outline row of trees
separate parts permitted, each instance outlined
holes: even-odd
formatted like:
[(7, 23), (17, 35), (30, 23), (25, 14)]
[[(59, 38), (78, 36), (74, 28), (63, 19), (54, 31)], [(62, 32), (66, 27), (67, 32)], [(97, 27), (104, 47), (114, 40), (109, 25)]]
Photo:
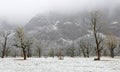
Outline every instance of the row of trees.
[[(31, 49), (31, 47), (36, 48), (36, 51), (34, 52), (37, 52), (39, 57), (41, 57), (43, 52), (43, 50), (45, 54), (47, 50), (47, 55), (48, 55), (54, 58), (54, 56), (58, 56), (60, 60), (61, 58), (62, 60), (62, 56), (69, 56), (73, 57), (79, 55), (80, 57), (81, 53), (84, 57), (90, 57), (91, 52), (93, 57), (95, 55), (98, 57), (93, 60), (100, 60), (101, 54), (102, 53), (103, 53), (105, 57), (107, 52), (105, 48), (109, 49), (110, 53), (110, 55), (113, 59), (114, 57), (114, 50), (118, 45), (118, 41), (117, 37), (111, 34), (107, 35), (105, 35), (101, 33), (102, 31), (106, 26), (105, 24), (106, 24), (103, 19), (103, 17), (104, 17), (100, 11), (93, 11), (91, 12), (86, 16), (84, 22), (85, 20), (86, 27), (88, 24), (88, 30), (92, 31), (91, 32), (91, 36), (87, 36), (87, 38), (83, 38), (79, 39), (79, 43), (76, 42), (78, 41), (73, 41), (70, 43), (62, 46), (58, 45), (55, 43), (51, 46), (49, 46), (51, 48), (47, 48), (49, 44), (50, 42), (46, 43), (48, 42), (41, 43), (43, 42), (39, 40), (35, 41), (34, 41), (33, 37), (31, 37), (25, 32), (24, 28), (20, 27), (17, 28), (15, 32), (14, 36), (12, 36), (13, 38), (13, 42), (11, 44), (11, 47), (16, 47), (21, 49), (23, 54), (22, 54), (24, 58), (25, 61), (28, 58), (26, 57), (31, 57), (32, 55), (31, 51), (35, 49)], [(3, 39), (1, 43), (2, 49), (2, 56), (0, 57), (4, 58), (4, 56), (8, 56), (8, 55), (10, 51), (10, 47), (8, 44), (7, 46), (8, 38), (9, 37), (10, 37), (12, 33), (10, 32), (3, 32), (5, 33), (1, 33), (1, 35), (2, 39)], [(15, 57), (17, 55), (16, 51), (15, 53)]]

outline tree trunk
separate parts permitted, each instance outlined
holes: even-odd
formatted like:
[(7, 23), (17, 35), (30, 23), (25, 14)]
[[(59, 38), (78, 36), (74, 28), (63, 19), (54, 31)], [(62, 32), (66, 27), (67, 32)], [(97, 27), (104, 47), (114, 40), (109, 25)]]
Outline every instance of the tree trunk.
[(85, 49), (81, 47), (84, 58), (85, 56), (86, 58)]
[(30, 55), (30, 48), (28, 46), (27, 52), (27, 56), (29, 59)]
[(71, 55), (71, 57), (74, 57), (74, 50), (70, 51), (72, 52)]
[(114, 49), (112, 48), (110, 48), (111, 57), (114, 58)]
[(26, 52), (25, 48), (23, 48), (23, 52), (24, 60), (26, 60)]
[(97, 37), (96, 26), (94, 26), (94, 35), (96, 46), (97, 59), (94, 60), (100, 60), (100, 52), (98, 39)]
[(100, 60), (100, 52), (98, 44), (97, 47), (97, 58), (98, 56), (97, 60)]
[(87, 56), (89, 59), (89, 49), (87, 47)]
[(40, 59), (41, 56), (41, 50), (42, 49), (38, 48), (38, 53)]
[(2, 58), (4, 58), (5, 52), (5, 48), (3, 48), (2, 54)]
[(5, 55), (5, 54), (7, 41), (7, 37), (5, 37), (5, 41), (3, 45), (2, 57), (3, 59)]

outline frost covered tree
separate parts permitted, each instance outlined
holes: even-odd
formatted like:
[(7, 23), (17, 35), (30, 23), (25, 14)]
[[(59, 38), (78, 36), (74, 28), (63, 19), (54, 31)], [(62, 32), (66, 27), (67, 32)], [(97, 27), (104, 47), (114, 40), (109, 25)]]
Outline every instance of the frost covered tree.
[(30, 37), (25, 38), (28, 39), (26, 41), (26, 45), (27, 49), (26, 47), (27, 51), (27, 57), (31, 57), (32, 56), (31, 53), (31, 46), (33, 43), (33, 39)]
[(117, 46), (117, 41), (116, 36), (110, 35), (108, 36), (107, 37), (107, 41), (106, 39), (107, 45), (108, 49), (109, 47), (110, 53), (110, 55), (113, 59), (114, 57), (114, 50)]
[(41, 57), (41, 46), (40, 45), (36, 45), (37, 48), (36, 51), (39, 57)]
[(4, 56), (8, 53), (6, 53), (8, 49), (7, 50), (7, 45), (8, 37), (10, 34), (10, 32), (4, 31), (6, 32), (2, 32), (1, 35), (3, 39), (2, 46), (3, 50), (2, 51), (2, 58), (4, 58)]
[(89, 49), (91, 45), (89, 40), (85, 39), (81, 39), (80, 42), (79, 46), (80, 46), (82, 52), (84, 57), (89, 57)]
[(20, 27), (19, 26), (16, 30), (15, 35), (15, 40), (14, 38), (15, 41), (14, 46), (19, 47), (17, 48), (22, 48), (23, 56), (24, 56), (24, 60), (26, 60), (27, 56), (26, 58), (26, 52), (27, 54), (26, 50), (27, 46), (26, 42), (27, 42), (26, 38), (26, 34), (24, 28)]

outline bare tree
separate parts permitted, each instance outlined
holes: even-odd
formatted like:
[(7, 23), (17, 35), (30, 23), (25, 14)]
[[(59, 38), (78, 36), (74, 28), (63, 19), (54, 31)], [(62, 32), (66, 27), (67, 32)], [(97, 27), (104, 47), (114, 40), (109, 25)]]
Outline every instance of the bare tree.
[(26, 44), (27, 48), (27, 56), (28, 58), (31, 57), (31, 45), (33, 44), (33, 40), (30, 36), (30, 38), (27, 38)]
[(84, 57), (89, 57), (89, 53), (90, 43), (89, 41), (84, 39), (84, 40), (82, 39), (81, 41), (80, 39), (80, 44), (79, 45), (82, 51)]
[(93, 32), (94, 37), (95, 41), (95, 46), (96, 50), (97, 58), (94, 59), (96, 60), (100, 60), (100, 51), (101, 53), (100, 45), (103, 41), (105, 39), (101, 38), (103, 36), (100, 34), (99, 33), (101, 30), (103, 26), (103, 22), (102, 24), (103, 21), (101, 21), (101, 17), (102, 19), (100, 12), (98, 11), (94, 11), (92, 12), (91, 13), (89, 18), (90, 22), (91, 23), (89, 23)]
[(6, 49), (8, 37), (10, 34), (11, 33), (6, 31), (1, 34), (4, 40), (2, 43), (3, 50), (2, 51), (2, 57), (3, 59), (6, 53)]
[(69, 48), (68, 46), (67, 53), (67, 54), (71, 56), (72, 57), (76, 56), (75, 55), (75, 51), (74, 42), (74, 40), (72, 44), (71, 43)]
[(14, 46), (19, 47), (17, 48), (22, 48), (23, 56), (24, 56), (24, 60), (28, 59), (26, 57), (26, 50), (27, 46), (26, 41), (26, 36), (25, 31), (22, 27), (18, 27), (16, 30), (15, 37), (15, 42)]
[(108, 49), (109, 47), (110, 53), (110, 55), (113, 59), (114, 57), (114, 50), (117, 46), (117, 41), (116, 36), (110, 35), (108, 36), (107, 37), (107, 41), (106, 39), (107, 45)]
[(41, 54), (42, 50), (42, 44), (40, 40), (36, 45), (36, 49), (37, 47), (36, 51), (39, 57), (41, 57), (42, 52)]
[(75, 53), (75, 48), (73, 47), (71, 47), (67, 49), (68, 54), (72, 57), (74, 57)]

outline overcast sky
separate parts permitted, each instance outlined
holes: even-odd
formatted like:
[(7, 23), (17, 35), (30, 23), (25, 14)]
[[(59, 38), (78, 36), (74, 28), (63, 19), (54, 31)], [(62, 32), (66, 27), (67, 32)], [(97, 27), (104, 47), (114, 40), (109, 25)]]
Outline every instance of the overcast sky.
[(26, 24), (31, 18), (37, 14), (42, 13), (50, 12), (51, 11), (55, 11), (63, 13), (65, 12), (66, 13), (73, 12), (73, 13), (86, 9), (91, 9), (99, 7), (113, 7), (118, 4), (120, 4), (120, 0), (0, 0), (0, 19), (8, 19), (6, 20), (14, 24)]

